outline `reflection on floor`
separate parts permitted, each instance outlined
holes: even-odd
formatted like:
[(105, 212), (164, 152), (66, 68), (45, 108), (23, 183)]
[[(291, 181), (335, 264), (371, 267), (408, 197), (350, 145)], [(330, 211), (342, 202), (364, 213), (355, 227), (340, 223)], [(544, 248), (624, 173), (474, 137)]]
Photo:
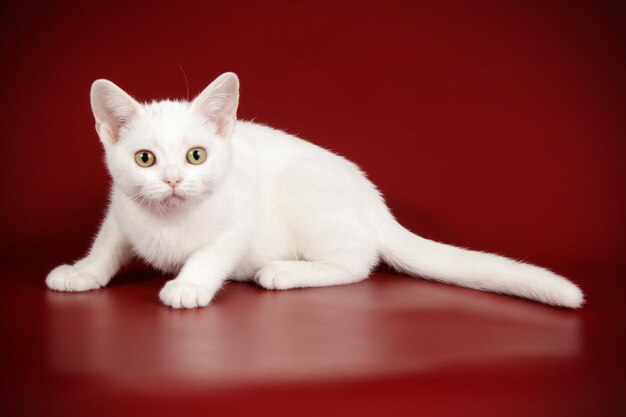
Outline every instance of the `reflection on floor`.
[[(546, 415), (592, 414), (602, 406), (604, 416), (623, 411), (623, 401), (615, 397), (623, 382), (624, 360), (615, 353), (624, 336), (606, 333), (610, 326), (596, 324), (625, 310), (611, 305), (613, 296), (591, 290), (591, 302), (580, 312), (556, 309), (531, 302), (382, 273), (365, 282), (339, 287), (271, 292), (243, 283), (229, 283), (208, 308), (190, 311), (177, 311), (158, 305), (156, 294), (163, 281), (156, 273), (137, 273), (120, 279), (107, 289), (81, 294), (56, 293), (45, 290), (37, 278), (38, 270), (17, 278), (14, 273), (3, 284), (14, 296), (5, 300), (3, 321), (4, 344), (14, 356), (2, 366), (12, 378), (11, 396), (6, 396), (9, 411), (35, 415), (51, 406), (60, 415), (85, 415), (86, 411), (116, 414), (131, 413), (116, 396), (145, 410), (145, 399), (150, 399), (155, 415), (165, 414), (188, 401), (192, 412), (220, 409), (241, 413), (314, 415), (317, 411), (338, 415), (350, 410), (367, 416), (393, 410), (395, 415), (414, 415), (420, 409), (442, 414), (487, 415), (523, 415), (544, 409)], [(605, 389), (593, 388), (601, 371)], [(30, 402), (31, 395), (47, 401)]]

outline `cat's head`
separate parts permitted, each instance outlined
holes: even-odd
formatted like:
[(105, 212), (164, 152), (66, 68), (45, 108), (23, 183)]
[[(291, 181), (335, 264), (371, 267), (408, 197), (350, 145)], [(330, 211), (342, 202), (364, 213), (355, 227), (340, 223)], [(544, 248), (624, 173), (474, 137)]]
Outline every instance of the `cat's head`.
[(170, 100), (141, 104), (109, 80), (96, 80), (91, 87), (91, 104), (96, 123), (96, 129), (105, 149), (107, 166), (115, 185), (137, 204), (156, 212), (184, 207), (192, 207), (209, 196), (221, 182), (229, 167), (230, 155), (230, 141), (235, 125), (239, 91), (239, 82), (235, 73), (225, 73), (214, 81), (191, 102)]

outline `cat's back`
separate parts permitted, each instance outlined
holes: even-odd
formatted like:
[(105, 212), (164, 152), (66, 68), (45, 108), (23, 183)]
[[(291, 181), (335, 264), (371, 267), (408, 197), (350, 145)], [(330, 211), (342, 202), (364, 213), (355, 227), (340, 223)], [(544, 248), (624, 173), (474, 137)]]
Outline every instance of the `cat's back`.
[(289, 161), (285, 156), (289, 156), (291, 159), (313, 154), (322, 154), (323, 149), (313, 144), (278, 129), (265, 125), (253, 122), (237, 120), (235, 132), (232, 139), (235, 156), (248, 158), (252, 156), (256, 159), (267, 159), (280, 164)]
[(261, 190), (261, 194), (265, 196), (268, 208), (275, 210), (280, 206), (305, 213), (311, 213), (312, 207), (332, 207), (335, 213), (340, 213), (342, 208), (352, 213), (361, 211), (363, 207), (373, 207), (379, 209), (383, 207), (382, 199), (378, 191), (356, 164), (332, 152), (300, 138), (270, 127), (250, 122), (238, 121), (233, 139), (233, 159), (238, 168), (252, 177)]
[(237, 121), (235, 132), (232, 139), (234, 158), (236, 162), (245, 169), (252, 167), (261, 171), (268, 170), (275, 173), (282, 172), (286, 169), (296, 169), (300, 171), (310, 168), (320, 167), (326, 169), (342, 171), (349, 175), (362, 176), (362, 172), (356, 165), (344, 158), (310, 142), (269, 126), (247, 121)]

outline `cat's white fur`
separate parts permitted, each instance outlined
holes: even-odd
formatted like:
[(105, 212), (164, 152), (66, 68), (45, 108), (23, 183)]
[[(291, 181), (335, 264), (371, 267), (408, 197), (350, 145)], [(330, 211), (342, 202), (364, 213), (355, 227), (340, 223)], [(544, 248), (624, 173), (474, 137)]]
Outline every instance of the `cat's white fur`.
[[(140, 104), (108, 80), (96, 80), (92, 86), (91, 101), (97, 130), (106, 151), (106, 163), (113, 180), (108, 212), (88, 255), (72, 265), (62, 265), (51, 271), (46, 280), (49, 288), (62, 291), (86, 291), (104, 286), (135, 253), (157, 269), (178, 274), (176, 278), (166, 283), (159, 295), (164, 304), (177, 308), (206, 306), (227, 279), (253, 281), (267, 289), (283, 289), (347, 284), (365, 279), (381, 258), (395, 268), (408, 274), (475, 289), (510, 294), (554, 305), (575, 308), (582, 306), (583, 295), (579, 288), (568, 280), (545, 269), (492, 254), (462, 249), (423, 238), (411, 233), (395, 220), (377, 189), (356, 165), (329, 151), (281, 131), (250, 122), (236, 121), (240, 82), (234, 73), (226, 73), (219, 77), (192, 102), (166, 101)], [(147, 168), (137, 166), (134, 157), (136, 152), (145, 148), (156, 155), (156, 164)], [(192, 165), (185, 159), (189, 149), (198, 146), (206, 149), (208, 156), (204, 164)]]

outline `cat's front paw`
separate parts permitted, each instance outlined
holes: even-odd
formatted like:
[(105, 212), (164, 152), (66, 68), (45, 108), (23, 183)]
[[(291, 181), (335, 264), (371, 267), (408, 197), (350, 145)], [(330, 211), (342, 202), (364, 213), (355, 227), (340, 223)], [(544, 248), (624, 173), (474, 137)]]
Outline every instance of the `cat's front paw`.
[(97, 289), (103, 287), (109, 280), (105, 277), (101, 276), (96, 272), (90, 270), (84, 267), (73, 265), (60, 265), (49, 273), (46, 279), (46, 284), (50, 289), (58, 291), (80, 292)]
[(160, 292), (159, 295), (160, 300), (166, 305), (175, 308), (194, 308), (207, 306), (215, 293), (209, 288), (210, 287), (187, 282), (178, 279), (174, 279), (167, 282)]

